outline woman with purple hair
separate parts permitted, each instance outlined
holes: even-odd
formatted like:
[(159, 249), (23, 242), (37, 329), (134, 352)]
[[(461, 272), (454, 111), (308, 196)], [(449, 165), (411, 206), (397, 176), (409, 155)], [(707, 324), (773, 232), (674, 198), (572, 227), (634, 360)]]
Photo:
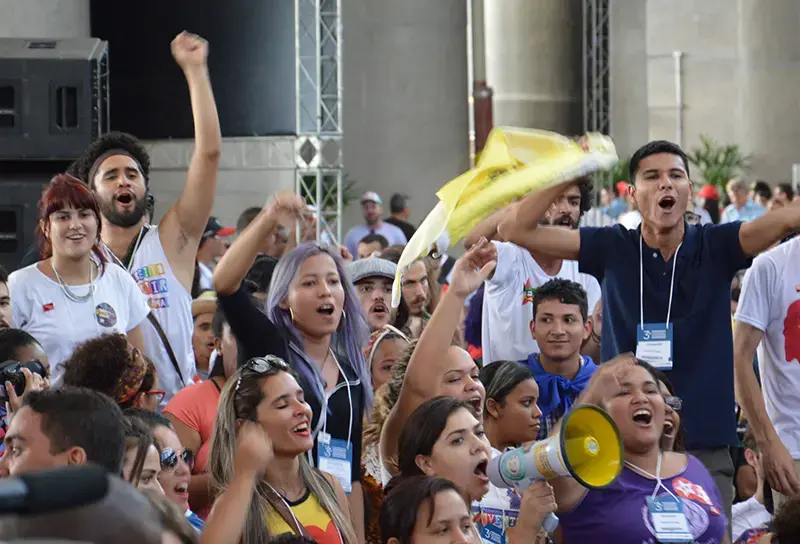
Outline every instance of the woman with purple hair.
[(270, 354), (287, 361), (297, 374), (307, 402), (312, 407), (313, 460), (316, 467), (337, 477), (348, 494), (355, 529), (362, 543), (364, 523), (363, 496), (360, 480), (361, 439), (364, 412), (371, 406), (373, 396), (369, 371), (362, 353), (369, 331), (357, 297), (347, 277), (337, 248), (316, 243), (304, 243), (283, 256), (276, 266), (264, 310), (257, 308), (241, 286), (248, 269), (280, 223), (281, 218), (293, 221), (303, 218), (307, 208), (297, 194), (277, 194), (239, 236), (220, 261), (214, 273), (214, 287), (233, 334), (237, 338), (239, 362)]

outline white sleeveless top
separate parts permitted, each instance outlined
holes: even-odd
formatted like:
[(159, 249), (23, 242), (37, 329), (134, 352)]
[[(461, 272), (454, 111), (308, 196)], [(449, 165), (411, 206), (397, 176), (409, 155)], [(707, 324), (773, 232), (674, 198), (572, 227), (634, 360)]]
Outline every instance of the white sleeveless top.
[(196, 370), (192, 345), (193, 323), (191, 308), (191, 295), (173, 273), (163, 249), (158, 233), (158, 227), (150, 225), (135, 250), (130, 266), (129, 271), (148, 300), (149, 305), (165, 333), (180, 366), (183, 382), (177, 375), (167, 352), (156, 330), (148, 320), (142, 327), (147, 356), (151, 357), (156, 367), (161, 388), (166, 392), (165, 403), (181, 388), (192, 383)]

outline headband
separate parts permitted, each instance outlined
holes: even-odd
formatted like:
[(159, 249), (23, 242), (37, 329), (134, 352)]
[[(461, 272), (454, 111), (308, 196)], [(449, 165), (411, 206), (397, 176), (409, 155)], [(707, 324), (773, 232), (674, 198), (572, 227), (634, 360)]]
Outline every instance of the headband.
[(391, 325), (387, 325), (382, 328), (371, 333), (369, 340), (364, 350), (364, 354), (369, 365), (371, 366), (375, 353), (380, 343), (389, 335), (394, 335), (410, 343), (409, 339), (403, 332)]
[(120, 148), (114, 148), (116, 149), (111, 149), (103, 153), (94, 160), (89, 170), (86, 182), (91, 188), (93, 180), (102, 162), (111, 156), (122, 155), (129, 157), (135, 162), (139, 171), (145, 179), (145, 185), (149, 185), (149, 181), (139, 161), (127, 150)]
[(118, 382), (112, 396), (118, 404), (123, 404), (134, 398), (141, 388), (148, 368), (148, 362), (137, 348), (130, 346), (131, 363), (124, 370)]

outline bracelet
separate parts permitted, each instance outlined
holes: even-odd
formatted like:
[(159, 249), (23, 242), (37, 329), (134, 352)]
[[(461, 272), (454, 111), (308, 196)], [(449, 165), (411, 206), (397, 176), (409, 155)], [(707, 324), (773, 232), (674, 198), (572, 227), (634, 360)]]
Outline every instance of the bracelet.
[(590, 334), (590, 338), (599, 344), (601, 343), (601, 336), (596, 333), (593, 327)]

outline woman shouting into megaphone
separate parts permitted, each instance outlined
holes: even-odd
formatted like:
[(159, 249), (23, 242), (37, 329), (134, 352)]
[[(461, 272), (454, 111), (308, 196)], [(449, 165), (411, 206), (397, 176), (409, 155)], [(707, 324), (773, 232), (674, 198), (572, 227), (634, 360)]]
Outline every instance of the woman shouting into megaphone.
[[(454, 264), (450, 287), (444, 295), (422, 334), (406, 368), (401, 392), (381, 431), (381, 452), (384, 466), (392, 475), (401, 477), (424, 474), (446, 478), (456, 484), (479, 516), (492, 514), (479, 508), (478, 504), (491, 490), (486, 470), (493, 453), (483, 429), (484, 388), (479, 379), (477, 366), (465, 350), (449, 343), (459, 323), (466, 297), (479, 287), (495, 266), (496, 251), (493, 245), (482, 239)], [(513, 498), (508, 508), (500, 512), (492, 526), (493, 534), (480, 534), (484, 541), (502, 544), (509, 542), (534, 543), (545, 516), (555, 508), (553, 493), (546, 484), (540, 484)], [(488, 524), (481, 524), (481, 531), (489, 530)]]
[(666, 408), (657, 376), (651, 366), (628, 353), (617, 357), (599, 367), (580, 399), (582, 404), (591, 404), (603, 407), (612, 418), (621, 435), (624, 466), (619, 477), (606, 488), (588, 490), (575, 479), (566, 476), (551, 481), (555, 490), (562, 533), (566, 542), (626, 543), (685, 542), (699, 542), (714, 544), (729, 542), (722, 499), (711, 475), (698, 459), (688, 454), (662, 450), (661, 440), (665, 430)]

